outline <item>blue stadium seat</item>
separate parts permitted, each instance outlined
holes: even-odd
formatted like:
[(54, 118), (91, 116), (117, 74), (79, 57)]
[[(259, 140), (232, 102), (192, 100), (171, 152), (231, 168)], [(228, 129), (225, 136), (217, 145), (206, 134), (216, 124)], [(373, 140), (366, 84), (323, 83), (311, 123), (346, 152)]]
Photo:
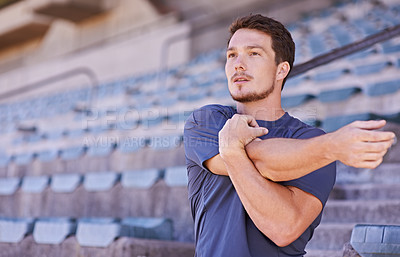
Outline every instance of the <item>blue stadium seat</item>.
[(165, 173), (164, 179), (167, 185), (172, 186), (187, 186), (188, 180), (187, 174), (187, 170), (185, 166), (177, 166), (179, 167), (174, 167), (166, 168)]
[(311, 51), (313, 56), (316, 56), (324, 53), (327, 52), (326, 43), (324, 40), (323, 36), (319, 34), (313, 34), (309, 36), (308, 35), (308, 39), (309, 47)]
[(350, 243), (357, 253), (364, 257), (383, 256), (400, 256), (400, 226), (396, 225), (377, 225), (357, 224), (353, 229), (351, 236)]
[(348, 88), (337, 89), (327, 90), (320, 93), (317, 98), (322, 102), (325, 103), (341, 101), (344, 101), (348, 99), (353, 95), (357, 93), (361, 92), (361, 88), (360, 88), (356, 86), (346, 87)]
[(64, 133), (69, 137), (74, 138), (78, 137), (82, 137), (86, 131), (85, 129), (79, 128), (77, 129), (68, 130)]
[(31, 218), (0, 218), (0, 242), (5, 243), (17, 243), (22, 241), (25, 237), (27, 235), (32, 233), (33, 229), (34, 220)]
[(82, 146), (74, 146), (76, 147), (71, 147), (64, 149), (63, 148), (60, 152), (60, 155), (61, 159), (66, 160), (74, 160), (80, 158), (85, 153), (86, 149), (86, 147)]
[(76, 230), (76, 222), (70, 218), (66, 218), (58, 217), (56, 218), (41, 218), (37, 220), (34, 225), (33, 233), (33, 237), (35, 242), (41, 244), (60, 244), (70, 235), (75, 234)]
[(192, 111), (180, 111), (180, 112), (172, 114), (173, 115), (168, 115), (167, 118), (168, 124), (175, 124), (185, 122), (190, 115), (191, 115)]
[(337, 69), (339, 70), (326, 71), (319, 73), (316, 74), (313, 78), (316, 82), (327, 81), (336, 79), (343, 75), (346, 71), (347, 70), (341, 69)]
[(368, 96), (372, 96), (373, 97), (378, 96), (395, 93), (397, 91), (400, 89), (400, 80), (398, 79), (394, 80), (393, 80), (375, 83), (367, 86), (366, 93)]
[(388, 66), (389, 66), (389, 63), (386, 61), (382, 62), (379, 62), (371, 64), (366, 64), (360, 65), (355, 67), (353, 71), (358, 76), (371, 74), (375, 73), (380, 72)]
[(50, 186), (53, 191), (59, 193), (70, 193), (74, 191), (82, 182), (83, 178), (82, 175), (78, 174), (64, 173), (62, 174), (56, 174), (52, 175), (51, 180)]
[(127, 230), (130, 237), (150, 239), (161, 240), (173, 240), (173, 223), (171, 219), (163, 218), (141, 217), (128, 217), (121, 220), (121, 224)]
[(150, 138), (149, 146), (153, 149), (156, 150), (167, 150), (179, 147), (182, 141), (182, 135), (168, 135), (164, 136), (154, 136)]
[(14, 162), (18, 165), (26, 165), (32, 162), (33, 158), (35, 157), (34, 153), (22, 153), (14, 156)]
[(103, 144), (99, 143), (94, 145), (88, 147), (88, 148), (87, 152), (88, 156), (106, 156), (110, 154), (115, 149), (116, 145), (117, 144), (110, 144), (112, 143)]
[(76, 235), (77, 241), (81, 246), (98, 247), (106, 247), (110, 245), (116, 238), (123, 236), (127, 236), (128, 232), (123, 230), (120, 223), (116, 219), (110, 218), (83, 218), (78, 220)]
[(11, 156), (9, 156), (5, 154), (0, 154), (0, 168), (4, 168), (5, 167), (9, 164), (11, 160)]
[(119, 152), (127, 154), (128, 153), (133, 153), (138, 151), (143, 148), (146, 144), (146, 139), (144, 138), (130, 137), (132, 138), (125, 138), (121, 140), (117, 146), (117, 149)]
[(83, 184), (84, 188), (88, 191), (90, 192), (99, 191), (106, 191), (111, 189), (120, 179), (120, 174), (119, 174), (112, 172), (98, 172), (94, 173), (88, 173), (84, 175)]
[(308, 77), (306, 76), (300, 76), (302, 75), (294, 77), (289, 77), (286, 82), (284, 87), (293, 87), (297, 86), (308, 79)]
[(322, 121), (322, 127), (325, 132), (331, 132), (336, 130), (354, 121), (359, 120), (364, 120), (362, 121), (381, 119), (382, 117), (375, 114), (369, 113), (363, 113), (359, 114), (356, 114), (339, 116), (329, 117)]
[(132, 188), (145, 188), (143, 189), (149, 188), (155, 184), (161, 177), (161, 173), (159, 170), (155, 169), (148, 169), (148, 170), (126, 171), (121, 174), (121, 183), (123, 187)]
[(159, 115), (155, 117), (148, 117), (144, 119), (141, 120), (141, 125), (145, 128), (151, 128), (159, 125), (163, 122), (166, 117)]
[(28, 193), (39, 193), (43, 192), (45, 188), (49, 185), (49, 177), (47, 176), (26, 176), (22, 178), (21, 190)]
[(282, 99), (282, 106), (286, 108), (296, 107), (297, 106), (301, 105), (314, 98), (316, 97), (310, 94), (298, 94), (300, 95), (288, 96), (283, 96)]
[(334, 25), (329, 28), (329, 30), (333, 35), (338, 42), (340, 46), (343, 46), (349, 44), (353, 42), (353, 40), (347, 29), (342, 25)]
[(386, 42), (388, 43), (383, 43), (382, 46), (383, 53), (387, 54), (398, 53), (400, 52), (400, 44), (394, 44), (390, 42)]
[(42, 162), (50, 162), (54, 160), (58, 157), (59, 153), (60, 152), (56, 149), (51, 149), (47, 150), (44, 150), (37, 153), (37, 159), (41, 161)]
[(17, 177), (10, 177), (6, 178), (0, 178), (0, 195), (11, 195), (15, 193), (18, 188), (19, 188), (21, 183), (21, 179)]
[(217, 98), (230, 98), (231, 96), (227, 86), (225, 87), (224, 87), (220, 89), (212, 91), (211, 96)]

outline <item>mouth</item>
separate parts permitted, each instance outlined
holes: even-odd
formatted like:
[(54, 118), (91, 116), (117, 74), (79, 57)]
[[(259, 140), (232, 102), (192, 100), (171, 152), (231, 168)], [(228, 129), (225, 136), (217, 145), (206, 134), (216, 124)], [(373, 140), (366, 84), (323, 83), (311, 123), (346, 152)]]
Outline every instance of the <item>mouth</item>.
[(250, 81), (250, 78), (247, 76), (234, 76), (232, 79), (233, 83), (240, 83), (238, 84), (244, 83)]

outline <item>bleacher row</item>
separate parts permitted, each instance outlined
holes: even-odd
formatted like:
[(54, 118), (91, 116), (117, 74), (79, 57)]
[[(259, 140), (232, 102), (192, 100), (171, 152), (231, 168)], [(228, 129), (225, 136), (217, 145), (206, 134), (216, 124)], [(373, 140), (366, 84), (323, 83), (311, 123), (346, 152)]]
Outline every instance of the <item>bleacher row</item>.
[[(193, 223), (187, 198), (185, 164), (182, 142), (183, 124), (192, 110), (205, 104), (216, 103), (232, 105), (224, 72), (224, 50), (217, 50), (200, 55), (189, 63), (164, 71), (156, 71), (102, 83), (95, 88), (84, 85), (77, 89), (62, 90), (0, 105), (0, 142), (2, 146), (0, 160), (0, 218), (0, 242), (19, 242), (33, 237), (33, 241), (40, 244), (58, 244), (72, 235), (80, 245), (105, 246), (121, 237), (140, 237), (187, 242), (193, 242)], [(306, 111), (306, 116), (300, 118), (329, 132), (355, 120), (385, 119), (393, 123), (400, 123), (400, 42), (398, 37), (288, 80), (283, 93), (283, 106), (296, 117), (296, 110)], [(309, 15), (289, 26), (297, 45), (296, 65), (317, 55), (363, 38), (400, 23), (400, 4), (390, 0), (378, 1), (353, 0), (335, 3), (331, 8)], [(340, 238), (332, 240), (327, 257), (336, 257), (344, 242), (349, 240), (349, 225), (340, 232)], [(334, 223), (320, 225), (320, 232), (329, 234), (338, 221), (328, 205), (325, 221)], [(326, 237), (316, 234), (309, 250), (323, 248)], [(349, 175), (339, 169), (337, 182), (345, 184)], [(349, 223), (358, 221), (348, 211)]]

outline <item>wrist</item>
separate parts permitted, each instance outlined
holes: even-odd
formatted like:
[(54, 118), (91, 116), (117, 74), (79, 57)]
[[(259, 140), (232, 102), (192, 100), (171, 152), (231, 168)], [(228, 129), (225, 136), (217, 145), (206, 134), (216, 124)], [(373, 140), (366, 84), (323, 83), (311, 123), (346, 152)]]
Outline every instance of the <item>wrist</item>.
[(330, 133), (328, 133), (320, 137), (323, 138), (323, 142), (319, 143), (321, 144), (323, 148), (321, 149), (324, 154), (324, 158), (328, 160), (329, 162), (333, 162), (337, 160), (338, 160), (338, 154), (336, 150), (335, 139), (336, 138), (334, 132)]
[(247, 157), (246, 149), (245, 151), (244, 147), (228, 147), (224, 148), (220, 148), (220, 155), (224, 162), (230, 162), (230, 161), (234, 162), (239, 158), (245, 156)]

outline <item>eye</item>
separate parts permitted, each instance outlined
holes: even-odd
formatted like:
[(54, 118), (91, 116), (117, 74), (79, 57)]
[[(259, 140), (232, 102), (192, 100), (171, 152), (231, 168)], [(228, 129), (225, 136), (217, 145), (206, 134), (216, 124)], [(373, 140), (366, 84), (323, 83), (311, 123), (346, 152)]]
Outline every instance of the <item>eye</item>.
[(251, 52), (250, 55), (253, 56), (258, 56), (261, 55), (257, 52)]
[(235, 53), (228, 53), (227, 56), (228, 60), (230, 58), (232, 58), (236, 56)]

